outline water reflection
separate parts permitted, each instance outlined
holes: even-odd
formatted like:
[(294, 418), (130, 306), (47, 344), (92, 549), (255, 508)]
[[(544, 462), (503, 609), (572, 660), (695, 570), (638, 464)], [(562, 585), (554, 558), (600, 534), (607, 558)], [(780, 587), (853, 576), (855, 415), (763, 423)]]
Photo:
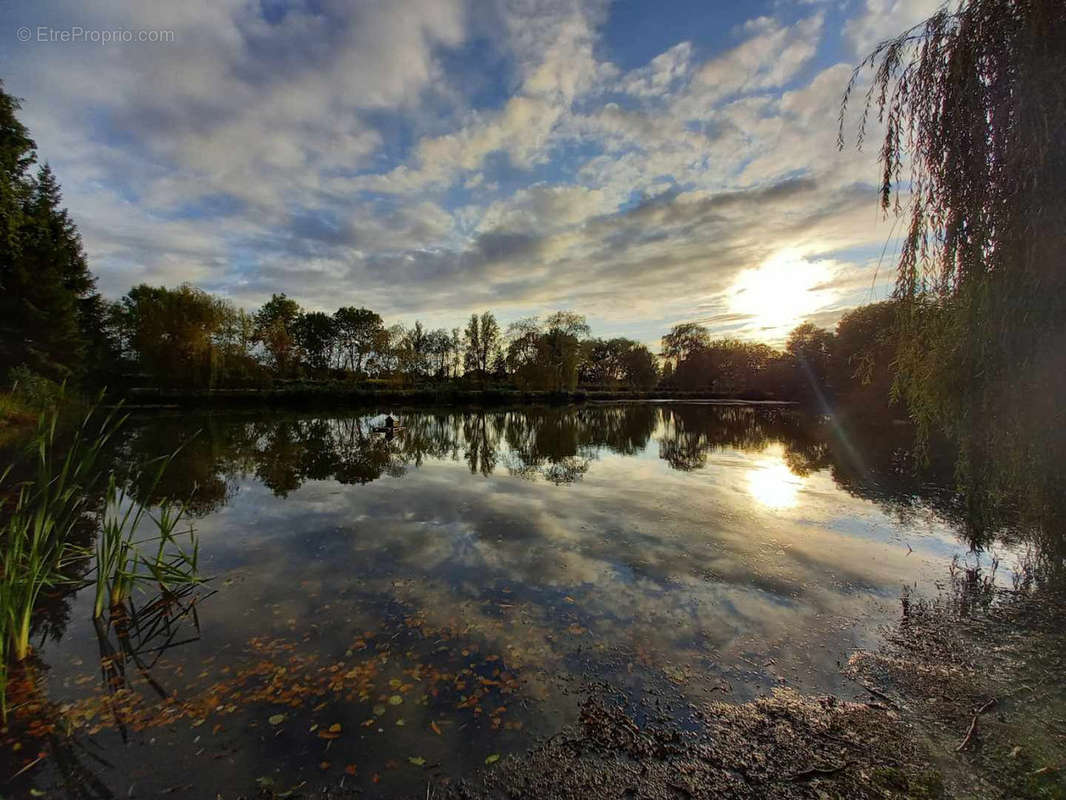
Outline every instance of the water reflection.
[[(136, 421), (116, 458), (137, 463), (177, 450), (174, 464), (155, 494), (192, 497), (191, 512), (204, 516), (229, 502), (243, 476), (253, 476), (280, 498), (288, 495), (308, 481), (334, 480), (342, 484), (368, 484), (384, 476), (398, 477), (429, 459), (465, 462), (471, 474), (489, 477), (502, 469), (512, 476), (562, 485), (581, 480), (603, 454), (643, 455), (654, 437), (659, 457), (677, 471), (701, 471), (715, 453), (729, 449), (766, 454), (749, 476), (749, 491), (758, 502), (770, 508), (792, 508), (797, 504), (803, 476), (829, 468), (836, 483), (855, 495), (878, 501), (901, 513), (919, 506), (932, 506), (948, 517), (956, 513), (945, 469), (939, 481), (914, 473), (908, 432), (881, 428), (850, 432), (846, 448), (833, 424), (782, 408), (692, 405), (655, 406), (651, 404), (497, 410), (449, 410), (404, 414), (404, 428), (389, 437), (372, 430), (381, 413), (316, 416), (295, 414), (166, 416)], [(858, 448), (865, 454), (861, 468), (849, 454)]]
[[(286, 788), (358, 765), (350, 783), (385, 795), (425, 789), (419, 760), (457, 776), (496, 753), (523, 748), (536, 736), (550, 735), (578, 711), (571, 689), (598, 679), (638, 695), (654, 689), (687, 703), (721, 697), (723, 686), (742, 698), (784, 682), (814, 691), (840, 690), (835, 662), (872, 633), (879, 602), (891, 606), (901, 586), (948, 562), (958, 544), (928, 482), (900, 468), (907, 443), (896, 431), (855, 433), (850, 441), (890, 441), (864, 449), (864, 468), (844, 456), (831, 424), (778, 407), (646, 404), (400, 413), (404, 426), (390, 437), (374, 431), (384, 413), (147, 415), (132, 421), (111, 456), (120, 465), (178, 452), (157, 493), (193, 498), (204, 568), (218, 592), (201, 609), (191, 596), (142, 601), (108, 629), (93, 630), (84, 597), (67, 596), (66, 635), (51, 622), (40, 673), (54, 697), (37, 701), (107, 754), (109, 787), (121, 796), (134, 784), (159, 790), (193, 779), (200, 794), (242, 794), (264, 773)], [(195, 776), (203, 749), (234, 764), (226, 775)], [(148, 736), (166, 742), (165, 754), (143, 743)]]
[(771, 509), (780, 509), (793, 508), (798, 504), (800, 491), (804, 483), (803, 478), (792, 472), (784, 460), (781, 445), (770, 446), (748, 471), (748, 486), (751, 496), (761, 505)]

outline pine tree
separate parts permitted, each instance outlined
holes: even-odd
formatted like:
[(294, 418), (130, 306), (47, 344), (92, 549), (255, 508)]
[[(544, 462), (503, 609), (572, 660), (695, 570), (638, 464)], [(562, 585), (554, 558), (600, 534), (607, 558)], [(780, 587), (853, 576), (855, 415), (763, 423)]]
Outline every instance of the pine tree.
[(23, 365), (52, 379), (81, 378), (109, 355), (103, 323), (102, 301), (95, 287), (95, 280), (88, 268), (77, 228), (62, 205), (59, 184), (48, 164), (41, 167), (34, 178), (29, 172), (36, 159), (35, 145), (15, 115), (19, 103), (0, 89), (0, 377), (4, 377), (12, 367)]

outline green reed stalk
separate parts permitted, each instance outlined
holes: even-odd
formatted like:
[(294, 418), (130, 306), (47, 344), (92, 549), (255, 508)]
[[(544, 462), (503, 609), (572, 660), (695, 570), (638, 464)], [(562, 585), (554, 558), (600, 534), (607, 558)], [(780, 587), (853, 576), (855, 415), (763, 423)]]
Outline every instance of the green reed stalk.
[[(136, 584), (143, 582), (156, 583), (164, 592), (178, 585), (200, 582), (196, 574), (198, 558), (198, 540), (191, 527), (187, 532), (191, 542), (191, 552), (186, 551), (179, 542), (177, 530), (185, 511), (184, 506), (168, 500), (162, 501), (157, 517), (151, 514), (146, 503), (134, 500), (117, 483), (112, 474), (108, 483), (103, 521), (96, 543), (94, 618), (100, 618), (106, 610), (128, 601)], [(147, 496), (152, 496), (172, 456), (161, 462)], [(134, 536), (149, 522), (153, 529), (145, 539), (135, 540)], [(155, 544), (154, 553), (148, 554), (141, 551), (140, 544)]]
[[(21, 661), (28, 655), (33, 612), (43, 588), (61, 581), (64, 566), (74, 554), (69, 546), (70, 533), (87, 510), (87, 490), (95, 479), (97, 461), (101, 451), (120, 422), (113, 412), (106, 416), (98, 430), (91, 428), (92, 415), (86, 415), (75, 429), (69, 446), (62, 458), (56, 458), (56, 434), (59, 411), (53, 410), (40, 414), (32, 447), (36, 477), (16, 488), (13, 506), (0, 495), (0, 640), (0, 709), (7, 715), (3, 700), (9, 660)], [(4, 489), (11, 467), (0, 474), (0, 490)]]
[[(127, 600), (137, 582), (154, 582), (165, 592), (179, 585), (197, 583), (198, 540), (190, 527), (191, 551), (182, 548), (177, 532), (185, 507), (167, 500), (161, 504), (158, 516), (152, 516), (146, 503), (134, 500), (120, 486), (113, 472), (105, 474), (98, 468), (100, 453), (125, 419), (110, 411), (96, 429), (93, 408), (76, 428), (62, 458), (56, 457), (58, 410), (41, 414), (32, 449), (36, 466), (36, 477), (18, 487), (14, 505), (5, 504), (3, 490), (11, 468), (0, 474), (0, 710), (6, 718), (5, 692), (10, 661), (23, 661), (29, 654), (33, 615), (43, 588), (69, 582), (67, 567), (71, 561), (91, 555), (87, 549), (76, 546), (70, 539), (75, 526), (92, 513), (91, 498), (98, 495), (105, 477), (104, 510), (95, 544), (95, 590), (94, 617)], [(155, 531), (147, 538), (136, 542), (133, 537), (147, 518)], [(146, 498), (152, 496), (171, 457), (161, 461)], [(148, 541), (155, 545), (153, 552), (145, 556), (138, 547)]]

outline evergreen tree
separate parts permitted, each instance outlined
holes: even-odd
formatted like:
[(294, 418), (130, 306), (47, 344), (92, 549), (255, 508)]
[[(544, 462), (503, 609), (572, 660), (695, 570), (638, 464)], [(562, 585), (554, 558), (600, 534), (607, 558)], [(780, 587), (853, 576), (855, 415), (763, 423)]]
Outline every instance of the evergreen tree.
[(52, 379), (79, 378), (100, 365), (93, 360), (106, 358), (103, 306), (85, 258), (78, 230), (61, 204), (61, 192), (53, 171), (45, 164), (34, 178), (29, 172), (36, 159), (35, 145), (15, 115), (19, 103), (0, 89), (0, 373), (6, 374), (12, 367), (24, 365)]

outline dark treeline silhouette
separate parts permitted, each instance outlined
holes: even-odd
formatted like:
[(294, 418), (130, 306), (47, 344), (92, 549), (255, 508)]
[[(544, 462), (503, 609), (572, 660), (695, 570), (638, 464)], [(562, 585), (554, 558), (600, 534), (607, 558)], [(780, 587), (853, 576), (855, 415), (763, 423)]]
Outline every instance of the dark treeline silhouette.
[(61, 204), (59, 184), (47, 163), (34, 170), (38, 160), (35, 144), (16, 116), (19, 103), (5, 92), (0, 82), (0, 370), (7, 379), (11, 370), (19, 368), (54, 380), (81, 379), (113, 362), (113, 354), (107, 351), (106, 309), (86, 262), (77, 228)]
[(283, 294), (276, 294), (261, 308), (251, 313), (187, 284), (174, 289), (140, 285), (109, 307), (108, 330), (124, 371), (132, 380), (156, 386), (200, 389), (271, 386), (280, 381), (336, 381), (373, 386), (407, 387), (448, 382), (474, 387), (509, 385), (521, 389), (561, 392), (574, 390), (578, 385), (610, 389), (650, 389), (659, 383), (658, 360), (647, 347), (630, 339), (594, 339), (583, 316), (561, 310), (542, 320), (531, 318), (515, 322), (503, 331), (491, 311), (472, 315), (464, 328), (428, 329), (420, 322), (387, 326), (379, 314), (367, 308), (341, 307), (331, 314), (301, 309), (299, 303)]
[(678, 325), (662, 338), (662, 351), (665, 362), (662, 386), (690, 391), (707, 391), (726, 396), (750, 396), (797, 400), (827, 411), (840, 407), (868, 418), (887, 418), (906, 415), (902, 409), (892, 407), (893, 366), (897, 336), (895, 301), (886, 301), (858, 307), (845, 314), (832, 332), (808, 322), (797, 326), (788, 336), (784, 350), (777, 350), (765, 344), (731, 339), (713, 339), (707, 329), (693, 322)]

